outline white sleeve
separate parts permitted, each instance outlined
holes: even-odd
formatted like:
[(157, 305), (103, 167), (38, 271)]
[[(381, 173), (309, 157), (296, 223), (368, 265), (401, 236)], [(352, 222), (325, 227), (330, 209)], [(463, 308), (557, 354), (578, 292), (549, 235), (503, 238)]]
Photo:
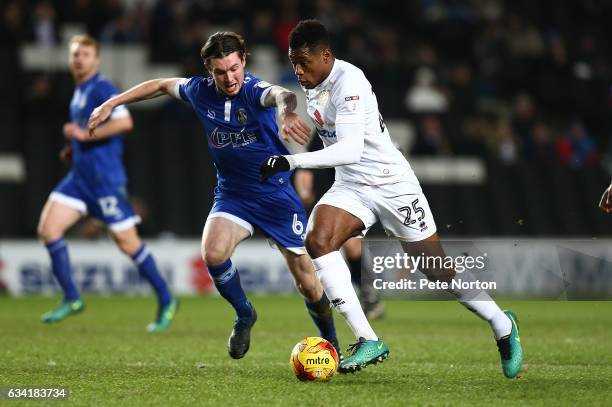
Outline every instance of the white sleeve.
[(171, 96), (172, 96), (177, 99), (182, 100), (183, 100), (180, 94), (180, 86), (183, 86), (187, 84), (189, 80), (188, 78), (179, 78), (181, 79), (177, 80), (175, 86), (170, 90)]
[(359, 162), (363, 153), (365, 133), (365, 123), (336, 123), (336, 136), (338, 141), (334, 144), (317, 151), (285, 156), (289, 162), (291, 169), (298, 168), (326, 168), (352, 164)]
[(131, 117), (129, 111), (125, 105), (119, 105), (114, 108), (110, 116), (110, 119), (118, 119), (127, 117)]
[(335, 144), (318, 151), (293, 155), (285, 156), (290, 164), (291, 168), (326, 168), (352, 164), (359, 162), (363, 153), (365, 134), (365, 112), (364, 101), (367, 88), (359, 78), (345, 76), (342, 80), (342, 86), (335, 93), (331, 101), (336, 108), (335, 128), (337, 140)]

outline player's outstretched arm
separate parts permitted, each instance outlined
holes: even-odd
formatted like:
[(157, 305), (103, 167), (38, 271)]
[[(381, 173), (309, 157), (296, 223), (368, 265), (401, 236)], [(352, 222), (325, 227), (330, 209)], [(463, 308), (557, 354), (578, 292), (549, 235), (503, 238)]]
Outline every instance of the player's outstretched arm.
[(118, 106), (157, 97), (165, 94), (175, 96), (177, 84), (184, 78), (161, 78), (147, 81), (135, 86), (128, 90), (107, 100), (106, 102), (96, 108), (90, 116), (88, 124), (90, 135), (95, 136), (94, 129), (110, 117), (112, 110)]
[(292, 92), (280, 86), (272, 86), (268, 91), (264, 98), (263, 103), (265, 107), (277, 106), (281, 123), (281, 134), (283, 139), (287, 140), (291, 139), (302, 145), (306, 144), (310, 139), (312, 133), (310, 127), (294, 111), (297, 106), (297, 96)]
[(133, 121), (128, 112), (127, 116), (119, 118), (111, 118), (102, 125), (94, 129), (89, 128), (89, 135), (87, 138), (87, 131), (83, 131), (84, 136), (80, 138), (80, 141), (96, 141), (111, 137), (129, 131), (133, 129)]
[(599, 203), (599, 207), (604, 211), (607, 213), (611, 213), (612, 211), (612, 181), (609, 187), (605, 190), (603, 194)]
[(263, 182), (276, 173), (287, 171), (297, 168), (329, 168), (356, 163), (360, 161), (364, 149), (365, 131), (365, 125), (362, 123), (340, 123), (336, 122), (336, 130), (337, 142), (321, 150), (293, 155), (277, 156), (272, 156), (265, 160), (260, 165), (260, 182)]

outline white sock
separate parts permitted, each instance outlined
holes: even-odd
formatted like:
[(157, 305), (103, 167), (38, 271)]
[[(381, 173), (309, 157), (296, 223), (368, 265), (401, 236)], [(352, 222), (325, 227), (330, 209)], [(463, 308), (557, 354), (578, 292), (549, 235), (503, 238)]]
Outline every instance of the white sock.
[(336, 309), (346, 320), (348, 324), (357, 338), (362, 337), (368, 340), (379, 340), (369, 323), (362, 309), (352, 284), (350, 271), (339, 251), (334, 251), (313, 260), (314, 267), (324, 290), (327, 296)]
[[(489, 323), (496, 339), (499, 339), (510, 334), (512, 327), (512, 323), (508, 317), (499, 307), (489, 295), (486, 291), (473, 289), (449, 289), (448, 291), (456, 296), (457, 300), (468, 309), (476, 314)], [(465, 272), (455, 274), (454, 279), (459, 279), (464, 282), (474, 280), (471, 274)]]

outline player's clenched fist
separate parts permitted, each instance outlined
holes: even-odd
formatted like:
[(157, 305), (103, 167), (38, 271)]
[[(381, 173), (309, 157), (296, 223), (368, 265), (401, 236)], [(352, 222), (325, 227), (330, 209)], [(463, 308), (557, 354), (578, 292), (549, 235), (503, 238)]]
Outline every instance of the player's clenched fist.
[(290, 165), (287, 159), (283, 156), (269, 156), (265, 161), (261, 163), (260, 168), (260, 183), (264, 182), (273, 175), (280, 172), (290, 171)]
[(612, 183), (604, 192), (601, 198), (599, 205), (600, 208), (607, 213), (611, 213), (612, 211)]
[(72, 146), (69, 144), (65, 144), (60, 151), (59, 155), (60, 161), (67, 165), (67, 166), (71, 166), (72, 164)]
[(87, 133), (82, 129), (75, 123), (70, 122), (63, 125), (63, 131), (64, 137), (68, 140), (74, 139), (79, 141), (83, 141), (87, 137)]

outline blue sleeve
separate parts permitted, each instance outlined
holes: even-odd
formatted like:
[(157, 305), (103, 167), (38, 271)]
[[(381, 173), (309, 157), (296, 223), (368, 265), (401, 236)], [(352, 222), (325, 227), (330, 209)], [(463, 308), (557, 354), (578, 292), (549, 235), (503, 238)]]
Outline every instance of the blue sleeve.
[(247, 97), (250, 103), (262, 109), (267, 109), (263, 105), (262, 97), (269, 89), (273, 85), (269, 83), (258, 78), (253, 78), (244, 84)]
[(119, 94), (118, 89), (110, 82), (106, 80), (103, 80), (97, 83), (96, 89), (96, 93), (97, 101), (98, 102), (97, 106), (105, 102), (113, 96)]

